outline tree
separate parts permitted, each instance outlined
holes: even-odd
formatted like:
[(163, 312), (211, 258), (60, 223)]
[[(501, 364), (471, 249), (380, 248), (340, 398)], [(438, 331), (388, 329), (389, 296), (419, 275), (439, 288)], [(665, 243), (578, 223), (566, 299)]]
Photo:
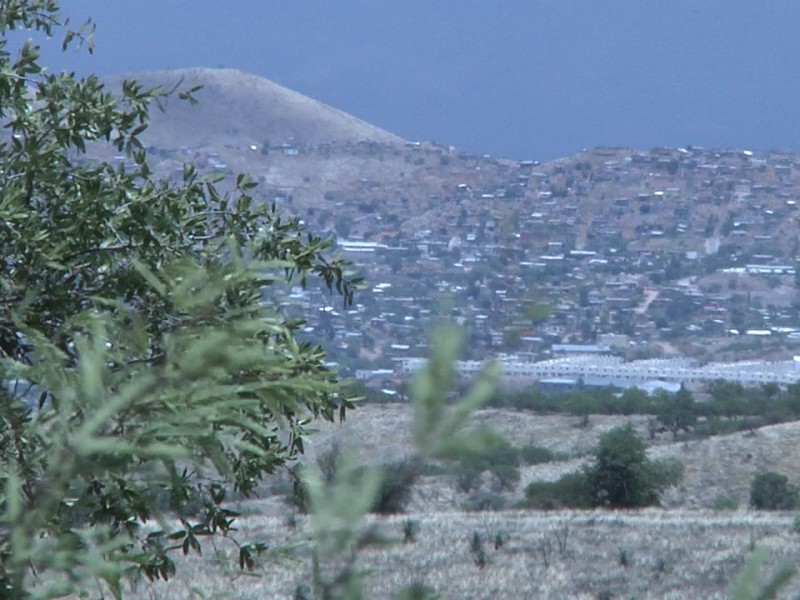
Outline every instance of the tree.
[(666, 392), (657, 394), (656, 400), (658, 407), (657, 420), (672, 432), (674, 440), (680, 431), (690, 431), (696, 425), (697, 419), (697, 413), (693, 396), (690, 391), (683, 386), (681, 386), (680, 390), (673, 395)]
[[(332, 242), (317, 237), (252, 196), (256, 183), (240, 174), (225, 193), (220, 179), (203, 177), (187, 165), (180, 184), (153, 178), (141, 140), (152, 105), (171, 92), (191, 102), (193, 91), (146, 89), (132, 80), (123, 83), (120, 100), (94, 76), (80, 79), (69, 73), (49, 74), (40, 63), (40, 48), (30, 42), (12, 50), (7, 33), (22, 28), (64, 37), (63, 48), (91, 43), (92, 24), (71, 30), (54, 0), (5, 0), (0, 8), (0, 194), (0, 465), (0, 597), (25, 597), (33, 573), (51, 571), (49, 596), (73, 593), (83, 577), (102, 577), (116, 596), (121, 593), (121, 575), (136, 569), (149, 578), (167, 578), (175, 572), (171, 551), (200, 552), (202, 537), (220, 535), (238, 547), (241, 567), (250, 569), (263, 545), (240, 542), (231, 537), (236, 514), (225, 506), (232, 493), (250, 495), (263, 477), (292, 462), (302, 451), (309, 419), (343, 417), (352, 404), (343, 397), (336, 374), (325, 368), (322, 348), (296, 340), (297, 321), (288, 320), (281, 311), (279, 290), (289, 279), (305, 284), (313, 274), (350, 301), (358, 280), (347, 271), (347, 263), (327, 255)], [(87, 160), (86, 148), (104, 142), (131, 157), (134, 167)], [(180, 523), (142, 527), (167, 509), (175, 512)]]
[(638, 412), (642, 413), (646, 412), (650, 404), (648, 393), (636, 387), (632, 387), (624, 390), (618, 401), (619, 411), (624, 415), (632, 415)]
[(680, 481), (683, 473), (682, 465), (676, 462), (654, 461), (647, 458), (645, 446), (630, 424), (615, 428), (602, 435), (594, 454), (594, 463), (581, 471), (566, 475), (553, 482), (535, 482), (526, 487), (526, 502), (528, 506), (539, 509), (606, 507), (615, 509), (643, 507), (660, 504), (660, 493), (667, 487)]
[(747, 396), (746, 391), (741, 383), (728, 381), (720, 379), (710, 382), (707, 386), (707, 390), (712, 398), (713, 408), (719, 415), (731, 418), (736, 415), (747, 414)]
[(789, 483), (786, 476), (774, 472), (758, 473), (751, 483), (750, 503), (753, 508), (764, 510), (793, 510), (797, 508), (800, 501), (800, 492), (797, 487)]
[(586, 472), (593, 498), (596, 505), (618, 508), (632, 508), (659, 504), (661, 491), (679, 480), (682, 473), (679, 465), (670, 465), (649, 460), (646, 455), (646, 447), (629, 422), (626, 426), (614, 428), (602, 436), (595, 452), (595, 462)]

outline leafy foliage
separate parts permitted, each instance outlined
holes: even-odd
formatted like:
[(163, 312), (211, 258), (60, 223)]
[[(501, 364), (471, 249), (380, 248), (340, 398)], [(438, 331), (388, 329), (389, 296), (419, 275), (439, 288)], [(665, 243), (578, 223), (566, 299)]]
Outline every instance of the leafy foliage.
[(566, 453), (556, 452), (545, 447), (530, 444), (525, 446), (520, 447), (518, 452), (520, 460), (524, 463), (530, 465), (534, 465), (563, 460), (567, 460), (568, 456)]
[[(171, 92), (191, 101), (192, 91), (146, 89), (132, 81), (124, 82), (119, 99), (94, 76), (80, 80), (70, 73), (49, 74), (40, 63), (40, 49), (28, 42), (13, 53), (5, 33), (25, 27), (51, 35), (63, 32), (65, 48), (76, 42), (90, 42), (91, 24), (70, 30), (52, 0), (8, 0), (0, 6), (0, 118), (5, 126), (0, 140), (0, 382), (0, 548), (0, 596), (21, 597), (28, 592), (32, 573), (50, 572), (45, 597), (73, 593), (84, 577), (100, 577), (118, 597), (123, 574), (137, 570), (150, 579), (166, 579), (175, 573), (172, 552), (201, 552), (203, 537), (222, 536), (238, 547), (241, 568), (252, 568), (265, 545), (234, 540), (236, 513), (225, 506), (232, 493), (250, 495), (264, 476), (293, 461), (302, 450), (310, 418), (341, 419), (352, 404), (343, 397), (335, 374), (325, 367), (322, 349), (295, 339), (299, 323), (284, 316), (277, 293), (288, 280), (305, 285), (312, 274), (350, 301), (357, 282), (344, 262), (328, 255), (331, 242), (314, 236), (253, 196), (255, 183), (243, 174), (230, 185), (185, 166), (182, 183), (153, 179), (139, 137), (146, 128), (152, 104)], [(88, 161), (81, 155), (94, 143), (108, 143), (131, 158), (127, 165)], [(178, 525), (164, 521), (160, 513), (164, 504), (178, 515)]]
[(491, 473), (500, 489), (511, 489), (517, 484), (520, 478), (519, 463), (520, 465), (519, 451), (504, 439), (500, 438), (489, 443), (479, 452), (466, 453), (460, 460), (455, 470), (459, 487), (466, 492), (472, 490), (478, 482), (482, 473), (487, 472)]
[(645, 445), (635, 433), (632, 426), (612, 429), (602, 437), (595, 455), (595, 464), (588, 472), (589, 481), (594, 495), (599, 503), (614, 507), (626, 507), (643, 506), (656, 503), (655, 491), (648, 483), (649, 476), (645, 467), (647, 462)]
[[(381, 478), (378, 488), (373, 495), (369, 512), (376, 514), (398, 514), (403, 512), (410, 498), (411, 490), (421, 471), (421, 467), (416, 460), (411, 459), (380, 465)], [(335, 444), (329, 451), (321, 453), (316, 462), (318, 475), (324, 485), (329, 486), (333, 484), (346, 457), (339, 445)], [(309, 511), (310, 498), (308, 484), (297, 470), (292, 470), (293, 484), (287, 495), (288, 502), (297, 507), (301, 512)], [(361, 476), (360, 470), (354, 475)], [(361, 471), (368, 467), (358, 467)]]
[(789, 483), (788, 478), (784, 475), (769, 471), (771, 472), (760, 473), (755, 476), (751, 484), (750, 503), (753, 508), (764, 510), (792, 510), (797, 508), (800, 503), (800, 492), (796, 486)]
[(371, 512), (379, 514), (395, 514), (403, 512), (410, 498), (412, 488), (419, 474), (418, 464), (413, 460), (390, 463), (382, 466), (382, 479), (380, 487), (374, 497)]
[(594, 506), (594, 498), (585, 472), (577, 472), (565, 475), (555, 481), (549, 482), (531, 482), (526, 489), (526, 498), (524, 506), (540, 510), (557, 510), (570, 508), (579, 509), (587, 509)]
[(647, 459), (645, 445), (633, 429), (631, 424), (610, 430), (602, 436), (594, 454), (594, 463), (580, 472), (569, 474), (554, 482), (534, 482), (526, 488), (526, 505), (534, 508), (545, 509), (604, 507), (615, 508), (633, 508), (660, 504), (660, 492), (681, 480), (683, 471), (682, 464)]
[[(461, 400), (448, 402), (448, 391), (454, 383), (454, 366), (460, 343), (458, 331), (453, 328), (443, 328), (434, 333), (432, 356), (426, 368), (415, 378), (413, 399), (415, 432), (414, 456), (404, 462), (395, 463), (388, 468), (360, 467), (352, 453), (343, 451), (335, 467), (332, 479), (326, 482), (320, 469), (304, 468), (301, 472), (302, 484), (307, 494), (314, 531), (311, 578), (314, 598), (363, 598), (362, 578), (366, 575), (358, 566), (358, 553), (367, 547), (400, 541), (388, 539), (373, 526), (364, 524), (364, 519), (369, 512), (390, 512), (396, 497), (405, 500), (413, 482), (423, 465), (423, 459), (440, 460), (458, 460), (465, 456), (480, 455), (497, 442), (498, 436), (489, 430), (463, 431), (471, 414), (490, 397), (495, 382), (496, 370), (489, 368)], [(436, 597), (420, 581), (398, 592), (398, 597)], [(396, 480), (397, 484), (384, 485), (387, 480)], [(485, 565), (486, 554), (482, 552), (480, 560)]]
[(756, 548), (748, 558), (743, 568), (736, 579), (731, 597), (735, 600), (772, 600), (778, 597), (783, 589), (787, 587), (796, 571), (795, 566), (785, 566), (778, 569), (761, 585), (762, 569), (767, 553), (764, 548)]
[(660, 408), (657, 417), (659, 422), (672, 432), (674, 440), (681, 431), (689, 431), (697, 424), (697, 412), (692, 394), (685, 387), (681, 386), (680, 390), (672, 397), (660, 397)]
[(586, 473), (596, 505), (618, 508), (632, 508), (659, 504), (659, 494), (666, 487), (677, 482), (682, 474), (682, 469), (667, 464), (649, 460), (646, 455), (646, 447), (630, 424), (612, 429), (602, 436), (595, 452), (595, 462)]

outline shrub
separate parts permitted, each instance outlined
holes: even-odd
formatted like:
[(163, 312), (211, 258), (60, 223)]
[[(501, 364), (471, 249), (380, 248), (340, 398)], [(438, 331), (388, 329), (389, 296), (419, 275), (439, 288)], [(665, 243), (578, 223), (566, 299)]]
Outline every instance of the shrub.
[(479, 568), (485, 567), (487, 560), (485, 549), (484, 549), (482, 537), (478, 531), (474, 531), (470, 539), (470, 549), (475, 565)]
[(727, 510), (735, 510), (738, 506), (737, 501), (733, 498), (725, 494), (718, 494), (712, 501), (711, 505), (711, 509), (720, 511)]
[(379, 514), (395, 514), (403, 512), (408, 501), (414, 484), (419, 473), (416, 461), (400, 461), (382, 466), (382, 479), (371, 508), (371, 512)]
[(507, 501), (505, 497), (499, 494), (483, 491), (479, 491), (468, 499), (462, 506), (463, 510), (471, 512), (497, 511), (505, 509), (507, 505)]
[(683, 467), (678, 461), (652, 461), (647, 458), (644, 444), (630, 425), (609, 430), (601, 439), (595, 454), (595, 463), (582, 471), (566, 475), (555, 482), (534, 482), (527, 487), (525, 505), (531, 508), (547, 510), (567, 508), (589, 508), (595, 506), (606, 506), (612, 508), (630, 508), (659, 504), (660, 494), (663, 489), (680, 481), (683, 474)]
[(411, 519), (407, 519), (403, 525), (403, 539), (404, 543), (412, 543), (416, 541), (416, 536), (419, 530), (419, 522)]
[(489, 470), (495, 478), (496, 483), (500, 490), (507, 490), (514, 489), (519, 482), (520, 478), (520, 471), (518, 465), (510, 464), (499, 464)]
[(656, 505), (660, 503), (660, 494), (663, 489), (678, 482), (682, 476), (682, 466), (676, 462), (664, 462), (652, 461), (647, 458), (645, 445), (633, 429), (632, 424), (610, 430), (602, 436), (595, 454), (595, 463), (586, 472), (595, 505), (616, 508), (629, 508)]
[[(379, 485), (373, 499), (369, 512), (379, 514), (396, 514), (404, 512), (405, 507), (408, 502), (414, 484), (419, 474), (418, 464), (414, 461), (402, 461), (381, 465), (380, 470), (381, 475)], [(299, 475), (295, 468), (288, 471), (292, 477), (292, 485), (285, 490), (286, 501), (302, 513), (309, 512), (309, 499), (307, 483)], [(322, 454), (318, 460), (318, 467), (322, 483), (327, 486), (332, 486), (343, 463), (338, 448), (334, 447), (331, 451)], [(355, 470), (355, 477), (364, 476), (368, 467), (360, 467)]]
[(520, 461), (529, 465), (533, 465), (557, 461), (564, 459), (564, 455), (560, 453), (557, 453), (545, 447), (533, 445), (528, 445), (520, 448), (518, 453)]
[(593, 504), (593, 498), (588, 478), (584, 472), (568, 474), (553, 482), (533, 482), (526, 487), (526, 500), (523, 506), (541, 510), (556, 510), (570, 508), (591, 508)]
[(481, 472), (473, 468), (468, 468), (462, 465), (457, 468), (456, 479), (456, 484), (459, 490), (465, 493), (469, 493), (479, 485)]
[(497, 479), (500, 489), (512, 489), (520, 480), (519, 465), (519, 453), (512, 445), (505, 440), (496, 440), (482, 451), (469, 453), (462, 457), (456, 469), (458, 485), (462, 491), (469, 492), (479, 484), (481, 474), (488, 471)]
[(331, 483), (335, 478), (337, 467), (341, 459), (341, 449), (338, 442), (334, 442), (328, 450), (321, 453), (317, 458), (316, 462), (319, 469), (322, 480), (326, 483)]
[(441, 597), (436, 593), (435, 589), (427, 585), (420, 581), (413, 582), (407, 587), (399, 592), (395, 597), (396, 600), (436, 600)]
[(797, 487), (789, 483), (786, 476), (774, 472), (758, 473), (751, 483), (750, 503), (752, 507), (761, 510), (791, 510), (798, 507), (799, 494)]
[(665, 488), (673, 485), (677, 485), (683, 478), (685, 469), (683, 463), (676, 459), (662, 459), (664, 460), (649, 461), (653, 476), (659, 488), (659, 492)]
[[(0, 10), (0, 112), (4, 130), (0, 140), (0, 382), (25, 379), (36, 390), (35, 397), (0, 387), (0, 597), (50, 594), (33, 588), (40, 582), (65, 596), (85, 589), (88, 578), (103, 579), (118, 598), (123, 574), (136, 572), (151, 579), (167, 579), (176, 572), (172, 554), (200, 552), (203, 540), (234, 536), (237, 512), (228, 508), (233, 497), (252, 495), (262, 480), (294, 462), (303, 451), (312, 418), (342, 419), (351, 405), (319, 346), (298, 340), (298, 323), (283, 310), (276, 287), (307, 284), (312, 276), (350, 302), (357, 279), (349, 277), (347, 263), (332, 255), (333, 240), (315, 237), (297, 220), (260, 201), (255, 180), (243, 174), (228, 183), (185, 164), (181, 181), (155, 177), (140, 138), (149, 124), (149, 109), (170, 94), (127, 79), (118, 91), (106, 87), (97, 77), (51, 72), (37, 43), (8, 42), (9, 31), (20, 30), (35, 39), (62, 38), (64, 50), (92, 39), (91, 23), (72, 30), (54, 0), (3, 0)], [(265, 544), (235, 540), (241, 568), (252, 569)], [(125, 165), (87, 159), (86, 148), (107, 142), (99, 152), (125, 155)], [(164, 507), (181, 514), (201, 514), (182, 523), (160, 519)], [(194, 88), (175, 93), (191, 100)], [(144, 527), (158, 520), (164, 530)]]
[(286, 503), (295, 508), (301, 513), (306, 514), (309, 508), (308, 503), (308, 488), (306, 482), (299, 476), (299, 464), (287, 470), (290, 477), (288, 484), (283, 490)]

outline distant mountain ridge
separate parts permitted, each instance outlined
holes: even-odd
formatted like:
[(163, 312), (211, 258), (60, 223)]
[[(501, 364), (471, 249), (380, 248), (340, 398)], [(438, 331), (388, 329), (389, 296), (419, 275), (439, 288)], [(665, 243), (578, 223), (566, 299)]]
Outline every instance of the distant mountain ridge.
[(229, 144), (256, 143), (314, 145), (325, 143), (356, 143), (365, 141), (385, 143), (403, 143), (402, 138), (339, 110), (261, 77), (233, 69), (190, 68), (177, 70), (133, 73), (105, 78), (106, 83), (116, 89), (124, 79), (135, 79), (147, 87), (162, 86), (169, 90), (182, 80), (182, 88), (198, 85), (204, 86), (196, 94), (199, 104), (193, 106), (176, 98), (166, 100), (167, 112), (153, 111), (151, 125), (144, 136), (145, 143), (156, 146), (171, 145), (179, 139), (184, 145), (199, 148)]

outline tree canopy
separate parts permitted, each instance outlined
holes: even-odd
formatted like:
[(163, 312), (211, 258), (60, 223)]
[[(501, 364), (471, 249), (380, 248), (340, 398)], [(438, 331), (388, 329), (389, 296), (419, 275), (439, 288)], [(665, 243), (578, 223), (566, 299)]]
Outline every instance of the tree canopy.
[(660, 495), (666, 488), (679, 482), (683, 474), (681, 463), (668, 461), (655, 461), (648, 458), (645, 445), (629, 422), (626, 426), (615, 427), (602, 435), (594, 453), (593, 462), (580, 471), (566, 475), (554, 482), (533, 482), (526, 488), (527, 504), (532, 507), (541, 509), (606, 507), (616, 509), (635, 508), (660, 504)]
[[(91, 44), (92, 24), (72, 29), (54, 0), (7, 0), (0, 7), (0, 369), (0, 597), (24, 597), (35, 582), (49, 597), (72, 593), (83, 576), (101, 577), (117, 595), (123, 573), (138, 571), (150, 578), (167, 578), (174, 572), (171, 551), (200, 552), (202, 537), (221, 534), (239, 547), (241, 566), (249, 567), (262, 545), (243, 543), (230, 537), (236, 515), (224, 505), (232, 493), (250, 495), (261, 479), (301, 454), (309, 419), (343, 417), (352, 404), (343, 396), (336, 373), (326, 368), (322, 348), (296, 339), (299, 322), (287, 316), (278, 293), (286, 283), (303, 284), (314, 275), (349, 302), (358, 283), (344, 261), (330, 254), (331, 241), (314, 235), (255, 196), (256, 183), (245, 174), (228, 183), (199, 173), (187, 164), (179, 182), (154, 177), (141, 138), (155, 104), (171, 93), (191, 102), (196, 89), (147, 89), (129, 80), (118, 90), (108, 90), (98, 77), (48, 72), (35, 42), (11, 46), (8, 33), (21, 28), (63, 38), (63, 49)], [(86, 151), (96, 144), (109, 144), (130, 159), (116, 164), (88, 159)], [(178, 515), (178, 523), (159, 518), (165, 508)]]

